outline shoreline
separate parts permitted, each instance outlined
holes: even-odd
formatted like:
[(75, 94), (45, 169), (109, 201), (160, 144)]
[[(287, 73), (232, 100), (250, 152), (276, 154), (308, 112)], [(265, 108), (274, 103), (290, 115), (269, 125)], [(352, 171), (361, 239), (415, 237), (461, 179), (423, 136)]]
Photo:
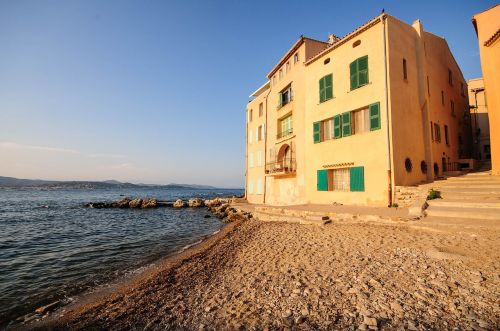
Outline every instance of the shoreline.
[(203, 238), (192, 244), (187, 245), (179, 250), (168, 254), (145, 266), (141, 267), (143, 270), (130, 276), (124, 276), (105, 284), (103, 284), (90, 292), (86, 292), (76, 296), (75, 300), (58, 308), (42, 320), (30, 323), (24, 325), (20, 324), (13, 325), (11, 329), (18, 330), (30, 330), (49, 329), (61, 327), (61, 323), (84, 310), (101, 305), (112, 297), (119, 296), (148, 280), (155, 277), (159, 272), (168, 272), (180, 266), (186, 261), (193, 258), (198, 254), (202, 254), (238, 227), (244, 221), (239, 221), (228, 223), (221, 222), (223, 227), (212, 234), (204, 236)]

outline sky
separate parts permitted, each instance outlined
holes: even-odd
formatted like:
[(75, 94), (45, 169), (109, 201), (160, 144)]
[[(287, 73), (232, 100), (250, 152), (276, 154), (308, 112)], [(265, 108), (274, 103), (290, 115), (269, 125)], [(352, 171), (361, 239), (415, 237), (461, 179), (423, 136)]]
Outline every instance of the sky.
[(112, 1), (0, 0), (0, 176), (62, 180), (115, 180), (158, 184), (177, 183), (203, 184), (234, 188), (244, 186), (245, 107), (251, 93), (265, 82), (266, 74), (301, 35), (324, 41), (330, 32), (341, 37), (379, 14), (382, 10), (408, 23), (420, 18), (424, 29), (446, 39), (466, 79), (482, 76), (477, 41), (471, 19), (474, 14), (494, 5), (495, 1), (235, 1), (198, 0), (170, 1)]

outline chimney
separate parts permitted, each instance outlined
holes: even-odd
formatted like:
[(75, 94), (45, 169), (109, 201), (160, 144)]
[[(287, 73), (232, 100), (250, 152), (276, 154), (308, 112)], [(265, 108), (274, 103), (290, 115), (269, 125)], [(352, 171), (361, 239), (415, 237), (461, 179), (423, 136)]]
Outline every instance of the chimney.
[(340, 38), (336, 36), (333, 34), (329, 34), (328, 37), (328, 44), (332, 45), (333, 44), (339, 40)]

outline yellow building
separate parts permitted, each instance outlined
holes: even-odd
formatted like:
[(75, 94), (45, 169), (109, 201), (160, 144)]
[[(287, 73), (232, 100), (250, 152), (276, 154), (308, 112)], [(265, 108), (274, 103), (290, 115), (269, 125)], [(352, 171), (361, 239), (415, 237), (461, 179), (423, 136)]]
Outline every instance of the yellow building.
[(477, 78), (468, 80), (468, 91), (471, 108), (471, 125), (473, 141), (473, 157), (479, 160), (491, 160), (490, 132), (488, 114), (486, 99), (486, 92), (484, 86), (483, 78)]
[(500, 92), (500, 54), (500, 5), (495, 6), (475, 15), (472, 20), (474, 26), (478, 37), (481, 64), (483, 75), (484, 85), (487, 95), (488, 110), (490, 129), (490, 139), (491, 149), (492, 171), (492, 175), (500, 175)]
[[(267, 76), (268, 82), (254, 93), (247, 107), (247, 170), (246, 195), (249, 202), (278, 205), (312, 203), (335, 203), (383, 206), (393, 203), (395, 187), (431, 181), (445, 172), (458, 169), (462, 158), (469, 157), (469, 147), (465, 142), (470, 134), (468, 104), (465, 80), (444, 39), (424, 31), (419, 21), (409, 25), (383, 13), (342, 38), (330, 35), (326, 43), (301, 36)], [(252, 138), (260, 125), (266, 128), (262, 143)], [(256, 166), (252, 155), (261, 150), (265, 160)], [(262, 119), (256, 119), (254, 111), (262, 105), (263, 111)]]

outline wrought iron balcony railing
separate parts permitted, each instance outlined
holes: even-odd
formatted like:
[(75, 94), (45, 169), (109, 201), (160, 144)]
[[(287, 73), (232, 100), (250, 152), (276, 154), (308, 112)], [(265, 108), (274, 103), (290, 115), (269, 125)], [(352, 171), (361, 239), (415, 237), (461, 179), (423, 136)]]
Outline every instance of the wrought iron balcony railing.
[(284, 174), (295, 173), (296, 171), (296, 160), (294, 159), (284, 159), (280, 161), (271, 162), (266, 164), (266, 174)]

